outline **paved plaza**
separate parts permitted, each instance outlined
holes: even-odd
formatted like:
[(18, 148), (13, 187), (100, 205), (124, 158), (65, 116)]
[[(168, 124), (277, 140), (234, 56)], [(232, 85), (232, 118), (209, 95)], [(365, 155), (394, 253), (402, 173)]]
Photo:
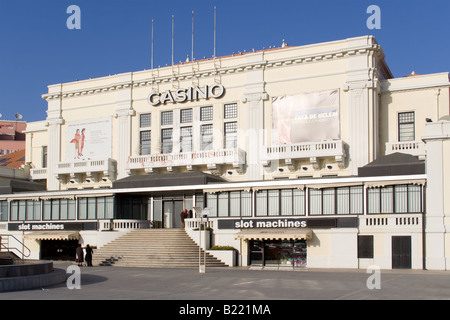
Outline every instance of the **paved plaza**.
[[(51, 287), (27, 291), (0, 293), (0, 300), (16, 300), (20, 299), (45, 300), (176, 300), (223, 300), (227, 301), (262, 300), (372, 300), (397, 299), (404, 300), (440, 299), (450, 299), (450, 272), (411, 270), (381, 270), (378, 279), (373, 280), (376, 274), (365, 270), (319, 269), (301, 269), (301, 271), (250, 270), (246, 268), (208, 268), (204, 274), (200, 274), (197, 269), (161, 269), (110, 267), (81, 267), (81, 289), (68, 289), (66, 283)], [(54, 262), (55, 268), (67, 270), (69, 263)]]

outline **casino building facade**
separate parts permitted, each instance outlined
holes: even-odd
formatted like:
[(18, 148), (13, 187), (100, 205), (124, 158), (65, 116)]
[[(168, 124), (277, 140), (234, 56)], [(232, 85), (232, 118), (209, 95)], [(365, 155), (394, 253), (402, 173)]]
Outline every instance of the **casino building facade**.
[[(448, 73), (394, 77), (386, 63), (384, 51), (372, 35), (331, 42), (242, 53), (159, 68), (49, 86), (43, 97), (48, 103), (47, 119), (27, 124), (26, 161), (30, 168), (30, 181), (46, 184), (46, 190), (0, 194), (0, 231), (22, 239), (34, 258), (44, 258), (46, 240), (88, 243), (100, 249), (115, 238), (136, 228), (181, 228), (180, 211), (193, 209), (193, 215), (208, 211), (208, 224), (211, 229), (211, 245), (232, 245), (238, 252), (237, 265), (257, 267), (364, 268), (374, 264), (382, 268), (450, 269), (450, 238), (446, 228), (450, 217), (450, 202), (444, 196), (449, 189), (450, 149), (450, 82)], [(186, 220), (185, 228), (189, 235), (199, 224), (192, 216)], [(113, 227), (117, 233), (102, 232)]]

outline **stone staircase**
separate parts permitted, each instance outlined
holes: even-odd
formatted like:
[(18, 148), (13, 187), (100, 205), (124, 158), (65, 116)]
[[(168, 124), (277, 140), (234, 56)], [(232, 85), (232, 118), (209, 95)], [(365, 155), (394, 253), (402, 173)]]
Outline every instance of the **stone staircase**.
[[(191, 238), (189, 237), (184, 229), (138, 229), (130, 232), (120, 237), (94, 252), (93, 259), (93, 265), (112, 266), (141, 267), (168, 268), (194, 268), (199, 266), (199, 248)], [(206, 255), (207, 267), (222, 267), (227, 265), (207, 253)]]

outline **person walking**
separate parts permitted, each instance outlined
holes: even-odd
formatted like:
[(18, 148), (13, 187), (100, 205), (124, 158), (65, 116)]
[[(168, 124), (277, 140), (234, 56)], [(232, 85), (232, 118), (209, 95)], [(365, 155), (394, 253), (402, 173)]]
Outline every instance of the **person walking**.
[(86, 253), (85, 258), (87, 265), (88, 266), (92, 267), (92, 260), (93, 250), (89, 245), (88, 243), (85, 249)]
[(76, 249), (76, 261), (78, 264), (78, 266), (82, 266), (82, 265), (84, 261), (84, 255), (83, 250), (80, 243), (79, 245), (78, 243), (78, 247)]

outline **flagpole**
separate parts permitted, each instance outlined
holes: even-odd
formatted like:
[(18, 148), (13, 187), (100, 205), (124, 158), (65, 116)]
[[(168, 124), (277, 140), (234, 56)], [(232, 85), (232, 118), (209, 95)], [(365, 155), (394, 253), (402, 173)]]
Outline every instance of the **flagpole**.
[(215, 59), (216, 56), (216, 7), (214, 7), (214, 53), (213, 55)]
[(151, 69), (153, 70), (154, 54), (154, 21), (152, 18), (152, 33), (151, 50)]
[(172, 67), (174, 64), (174, 15), (172, 15)]
[(193, 63), (194, 60), (194, 11), (192, 11), (192, 44), (191, 59)]

